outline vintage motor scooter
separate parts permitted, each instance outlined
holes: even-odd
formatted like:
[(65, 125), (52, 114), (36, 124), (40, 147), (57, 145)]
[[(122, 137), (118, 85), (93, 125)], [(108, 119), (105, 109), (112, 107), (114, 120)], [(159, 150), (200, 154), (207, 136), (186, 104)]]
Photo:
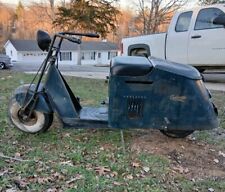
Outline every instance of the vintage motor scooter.
[(110, 67), (109, 82), (109, 103), (103, 107), (82, 107), (78, 99), (72, 92), (69, 86), (63, 76), (58, 69), (57, 60), (63, 40), (67, 40), (79, 44), (81, 43), (80, 37), (83, 36), (96, 38), (98, 35), (92, 34), (65, 32), (55, 34), (52, 40), (46, 32), (39, 30), (37, 33), (37, 41), (40, 48), (44, 51), (48, 51), (47, 56), (34, 79), (37, 79), (37, 84), (31, 83), (18, 87), (14, 92), (9, 105), (9, 116), (11, 121), (16, 127), (25, 132), (34, 133), (45, 131), (50, 127), (53, 121), (53, 114), (57, 113), (59, 118), (66, 127), (83, 128), (102, 128), (123, 129), (130, 128), (157, 129), (167, 136), (176, 137), (185, 137), (196, 130), (203, 130), (212, 129), (218, 127), (217, 111), (216, 107), (212, 103), (210, 94), (203, 83), (200, 73), (192, 66), (174, 63), (154, 58), (150, 58), (134, 56), (118, 56), (112, 59)]

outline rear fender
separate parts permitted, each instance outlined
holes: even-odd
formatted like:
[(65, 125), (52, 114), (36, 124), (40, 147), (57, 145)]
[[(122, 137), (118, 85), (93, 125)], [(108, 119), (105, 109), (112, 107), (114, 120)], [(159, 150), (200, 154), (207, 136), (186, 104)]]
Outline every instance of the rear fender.
[[(23, 105), (32, 97), (34, 89), (35, 89), (35, 84), (29, 85), (31, 84), (25, 84), (20, 86), (14, 91), (13, 96), (16, 100), (21, 106)], [(46, 94), (43, 90), (43, 86), (42, 83), (39, 87), (37, 94), (37, 102), (34, 109), (35, 110), (45, 113), (53, 113), (52, 106), (51, 108), (49, 101), (48, 103), (48, 98)]]

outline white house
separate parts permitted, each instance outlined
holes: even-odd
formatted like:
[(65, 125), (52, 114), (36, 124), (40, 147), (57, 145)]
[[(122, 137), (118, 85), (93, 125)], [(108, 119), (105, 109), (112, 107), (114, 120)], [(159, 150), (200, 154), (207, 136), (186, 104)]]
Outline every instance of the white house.
[[(83, 41), (80, 47), (76, 44), (65, 40), (62, 44), (61, 50), (59, 54), (59, 64), (68, 64), (77, 65), (79, 60), (78, 59), (79, 48), (80, 49), (81, 65), (109, 64), (112, 57), (118, 56), (118, 46), (115, 44), (110, 42), (90, 41)], [(45, 58), (48, 52), (43, 52), (38, 46), (36, 40), (8, 40), (4, 46), (6, 53), (11, 59), (11, 61), (21, 63), (38, 63), (42, 62)]]

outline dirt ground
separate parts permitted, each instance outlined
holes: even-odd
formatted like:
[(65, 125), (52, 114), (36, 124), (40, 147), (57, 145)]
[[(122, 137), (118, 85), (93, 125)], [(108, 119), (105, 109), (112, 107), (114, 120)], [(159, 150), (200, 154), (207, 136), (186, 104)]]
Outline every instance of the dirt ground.
[(137, 152), (143, 151), (151, 154), (155, 154), (163, 156), (169, 159), (172, 172), (177, 172), (192, 180), (194, 179), (217, 178), (225, 178), (225, 150), (223, 151), (219, 150), (215, 145), (211, 145), (201, 141), (197, 141), (193, 136), (189, 136), (185, 139), (178, 139), (170, 138), (157, 131), (152, 130), (147, 133), (142, 133), (139, 137), (135, 137), (135, 138), (131, 145), (131, 150)]

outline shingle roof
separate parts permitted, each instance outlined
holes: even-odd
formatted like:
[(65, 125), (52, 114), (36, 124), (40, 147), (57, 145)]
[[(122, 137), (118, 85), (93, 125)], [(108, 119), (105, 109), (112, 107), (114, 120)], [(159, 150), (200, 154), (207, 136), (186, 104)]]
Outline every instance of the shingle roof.
[[(111, 42), (90, 41), (89, 41), (83, 41), (81, 45), (81, 50), (104, 50), (108, 51), (113, 50), (118, 50), (118, 46), (115, 44)], [(13, 45), (17, 51), (41, 51), (37, 44), (38, 43), (34, 40), (10, 40), (10, 41)], [(62, 44), (61, 50), (66, 51), (72, 50), (70, 51), (76, 50), (78, 49), (78, 45), (75, 43), (70, 42), (65, 40)]]

